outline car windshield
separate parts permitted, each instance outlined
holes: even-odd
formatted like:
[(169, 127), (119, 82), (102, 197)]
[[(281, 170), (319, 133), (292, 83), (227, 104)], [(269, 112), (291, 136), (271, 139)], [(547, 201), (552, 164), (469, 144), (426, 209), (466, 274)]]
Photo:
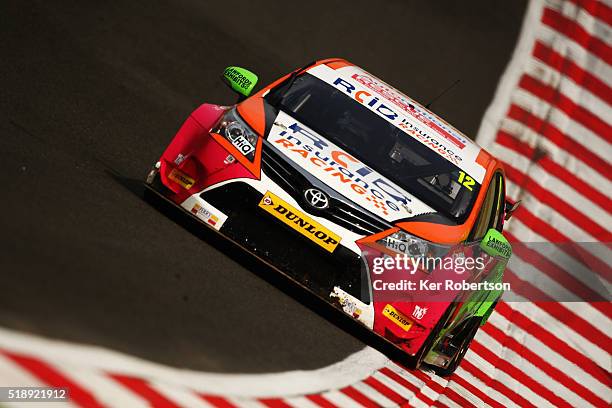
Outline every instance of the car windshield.
[(288, 89), (282, 84), (267, 95), (266, 100), (273, 103), (275, 107), (291, 115), (348, 152), (421, 200), (453, 223), (461, 223), (465, 221), (480, 187), (472, 178), (455, 165), (400, 129), (355, 101), (338, 89), (309, 74), (305, 73), (298, 77)]

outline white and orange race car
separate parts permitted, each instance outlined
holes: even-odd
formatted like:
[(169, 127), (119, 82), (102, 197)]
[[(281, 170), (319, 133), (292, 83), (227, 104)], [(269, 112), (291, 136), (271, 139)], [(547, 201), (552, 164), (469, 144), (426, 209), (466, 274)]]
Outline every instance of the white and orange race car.
[[(500, 162), (429, 110), (366, 71), (340, 58), (314, 62), (285, 76), (252, 95), (258, 76), (241, 67), (228, 67), (222, 77), (241, 97), (235, 106), (202, 105), (190, 115), (146, 178), (147, 187), (320, 297), (339, 308), (402, 351), (412, 366), (430, 365), (441, 374), (449, 374), (457, 367), (479, 326), (484, 324), (503, 291), (502, 274), (512, 249), (501, 233), (503, 224), (515, 207), (505, 200), (504, 172)], [(417, 260), (438, 259), (431, 265)], [(468, 258), (477, 260), (468, 268)]]

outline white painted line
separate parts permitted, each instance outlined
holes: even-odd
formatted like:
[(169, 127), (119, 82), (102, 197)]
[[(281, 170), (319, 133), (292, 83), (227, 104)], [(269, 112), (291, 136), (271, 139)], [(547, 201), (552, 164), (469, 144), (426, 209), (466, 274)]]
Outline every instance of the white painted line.
[(297, 395), (321, 392), (355, 383), (368, 376), (384, 365), (387, 359), (382, 353), (368, 347), (351, 355), (339, 362), (320, 369), (308, 371), (293, 371), (269, 374), (226, 374), (206, 373), (166, 366), (114, 351), (97, 347), (46, 339), (1, 328), (0, 333), (0, 348), (24, 353), (59, 366), (66, 365), (79, 365), (102, 371), (119, 373), (145, 379), (189, 388), (205, 393), (216, 395), (230, 395), (250, 397), (271, 397)]

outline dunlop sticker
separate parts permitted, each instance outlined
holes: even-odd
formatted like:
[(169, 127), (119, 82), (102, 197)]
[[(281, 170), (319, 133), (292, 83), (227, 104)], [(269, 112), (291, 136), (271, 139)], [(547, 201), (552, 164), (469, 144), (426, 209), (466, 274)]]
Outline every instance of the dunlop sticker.
[(169, 174), (168, 173), (168, 178), (173, 181), (177, 183), (186, 189), (190, 189), (194, 184), (195, 180), (176, 168), (173, 168)]
[(392, 321), (405, 331), (409, 331), (412, 325), (412, 321), (403, 314), (397, 310), (388, 303), (383, 310), (383, 315)]
[(333, 252), (340, 242), (342, 238), (337, 235), (283, 200), (277, 196), (270, 192), (266, 193), (258, 205), (263, 209), (309, 239), (330, 252)]

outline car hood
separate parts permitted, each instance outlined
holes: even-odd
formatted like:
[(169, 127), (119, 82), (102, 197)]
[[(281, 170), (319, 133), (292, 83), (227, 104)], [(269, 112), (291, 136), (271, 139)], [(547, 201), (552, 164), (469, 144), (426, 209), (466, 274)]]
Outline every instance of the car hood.
[(315, 177), (322, 183), (368, 211), (389, 222), (410, 218), (427, 213), (436, 211), (417, 198), (354, 157), (316, 132), (281, 110), (276, 117), (267, 136), (267, 141), (283, 156), (305, 172)]

